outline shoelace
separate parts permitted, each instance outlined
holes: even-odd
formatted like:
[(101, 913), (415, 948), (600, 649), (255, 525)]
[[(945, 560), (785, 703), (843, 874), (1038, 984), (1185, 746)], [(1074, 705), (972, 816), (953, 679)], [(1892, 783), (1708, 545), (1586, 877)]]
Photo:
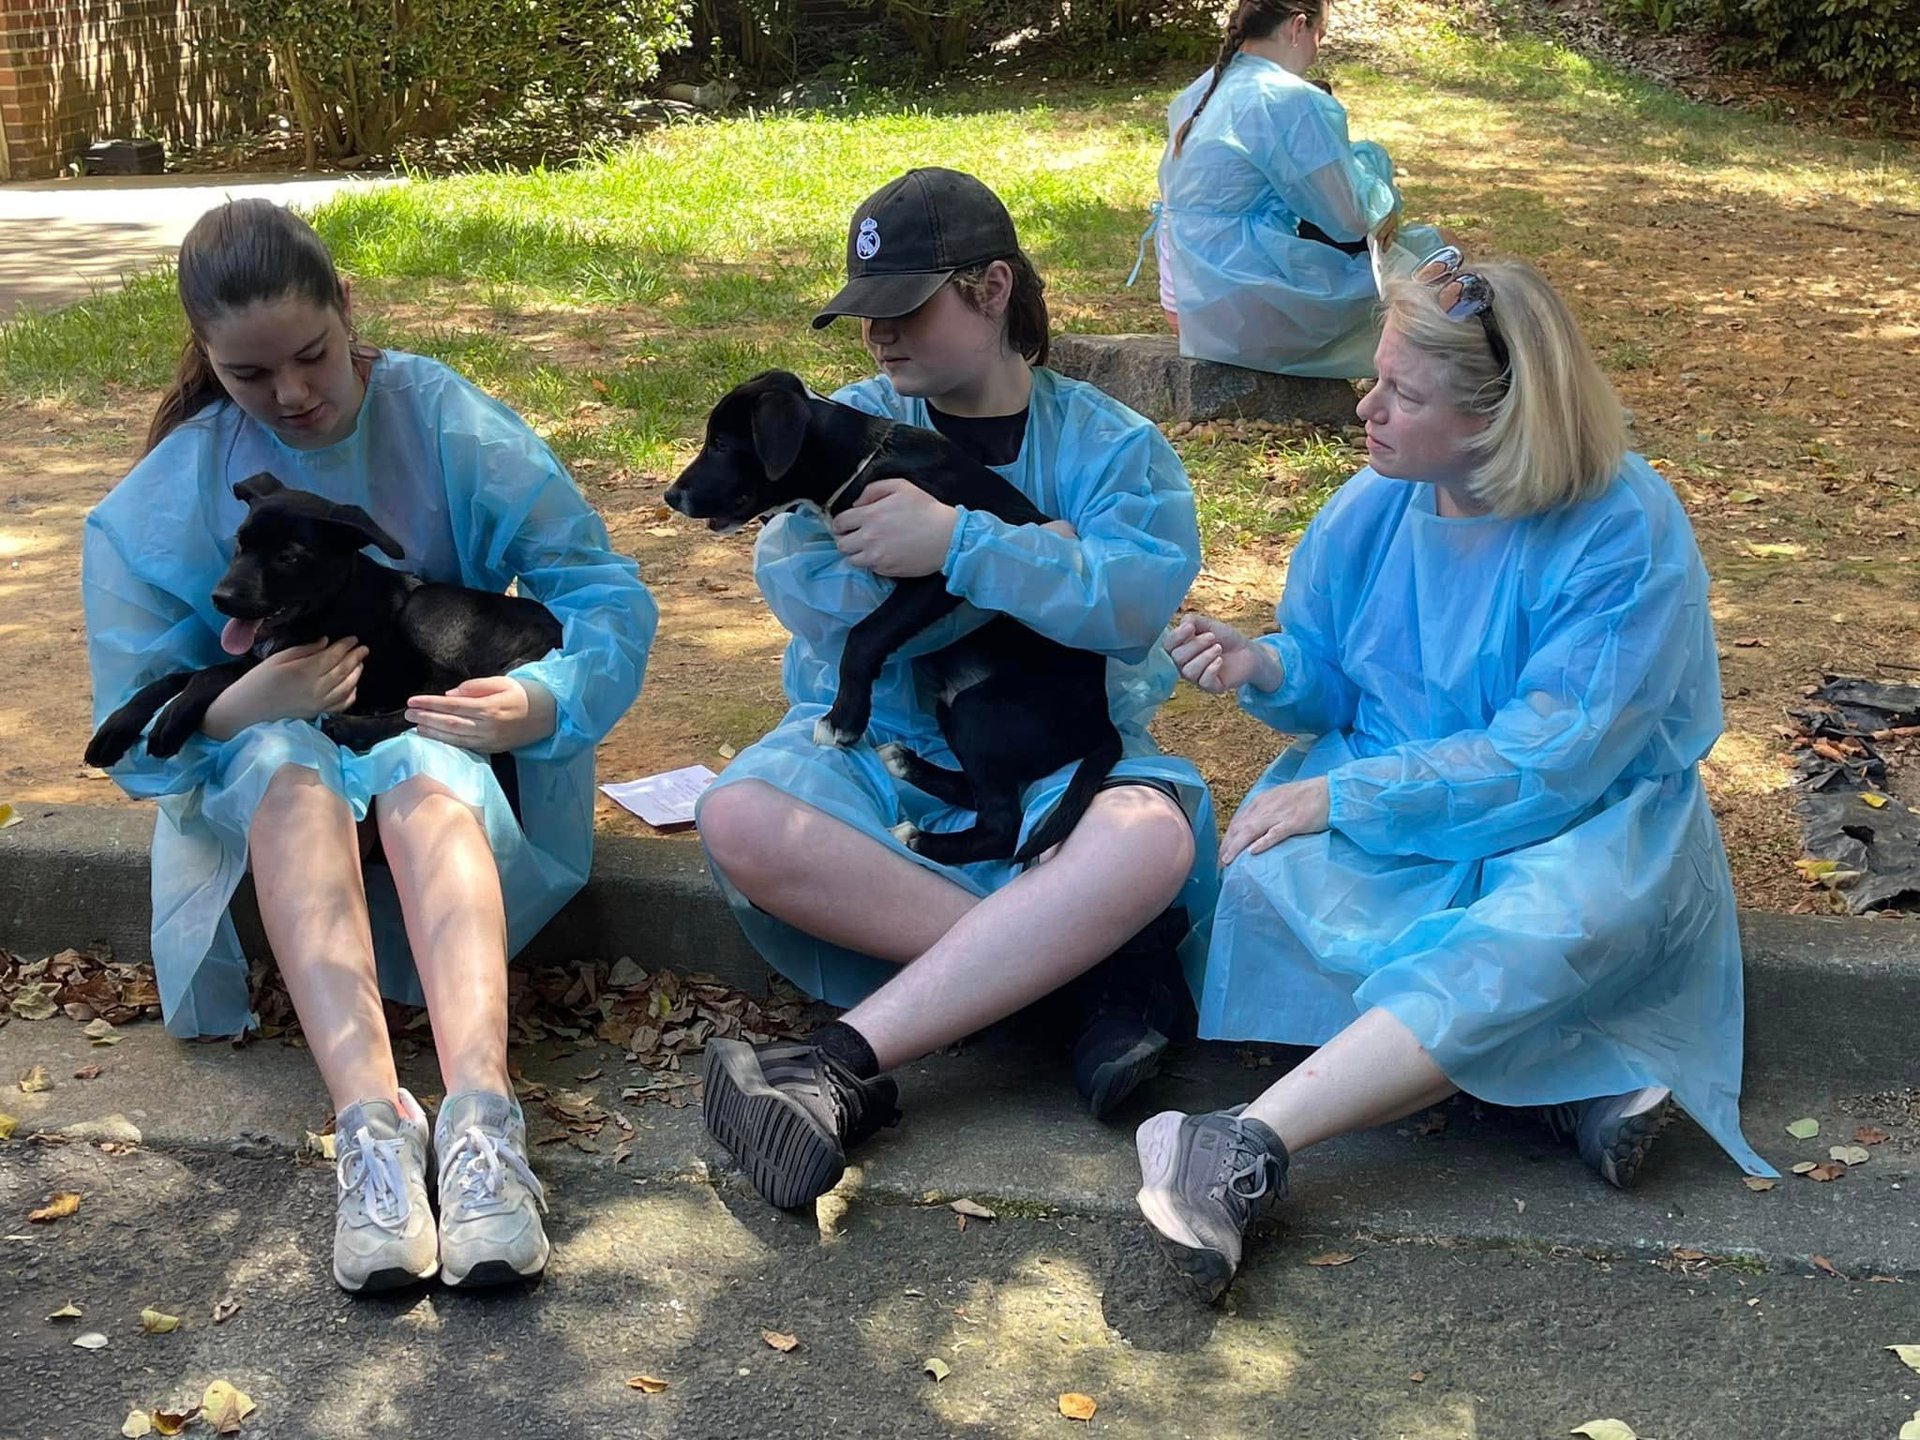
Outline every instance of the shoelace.
[[(1265, 1150), (1236, 1133), (1234, 1144), (1223, 1158), (1221, 1179), (1217, 1183), (1217, 1189), (1223, 1194), (1230, 1193), (1237, 1198), (1252, 1204), (1265, 1197), (1272, 1187), (1276, 1167), (1272, 1156)], [(1258, 1189), (1243, 1188), (1242, 1182), (1258, 1177)]]
[(360, 1206), (374, 1223), (392, 1232), (399, 1232), (410, 1216), (410, 1202), (401, 1152), (405, 1143), (404, 1137), (375, 1140), (367, 1127), (361, 1126), (355, 1134), (352, 1146), (340, 1156), (336, 1169), (337, 1184), (342, 1194), (358, 1190)]
[(500, 1144), (498, 1139), (477, 1126), (467, 1126), (441, 1162), (441, 1187), (444, 1194), (451, 1176), (458, 1184), (460, 1205), (464, 1208), (500, 1202), (504, 1175), (510, 1170), (532, 1194), (543, 1213), (547, 1211), (543, 1184), (533, 1173), (524, 1157), (516, 1149)]

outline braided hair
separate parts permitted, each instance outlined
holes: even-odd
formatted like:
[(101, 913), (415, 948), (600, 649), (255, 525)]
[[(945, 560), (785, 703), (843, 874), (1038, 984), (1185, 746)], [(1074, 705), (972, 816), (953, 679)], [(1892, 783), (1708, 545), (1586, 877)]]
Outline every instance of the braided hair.
[(1212, 79), (1195, 108), (1180, 126), (1174, 137), (1173, 151), (1176, 156), (1180, 154), (1189, 131), (1218, 88), (1229, 65), (1246, 41), (1267, 39), (1296, 15), (1316, 24), (1324, 14), (1329, 0), (1239, 0), (1227, 24), (1221, 48), (1212, 71)]

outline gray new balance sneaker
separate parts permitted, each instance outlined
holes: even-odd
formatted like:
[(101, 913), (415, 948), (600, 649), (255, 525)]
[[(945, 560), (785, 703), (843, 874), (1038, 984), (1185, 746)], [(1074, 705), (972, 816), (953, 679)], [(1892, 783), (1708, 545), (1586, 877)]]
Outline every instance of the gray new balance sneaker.
[(1193, 1115), (1168, 1110), (1144, 1122), (1135, 1132), (1143, 1181), (1136, 1200), (1169, 1262), (1211, 1302), (1219, 1298), (1231, 1281), (1241, 1260), (1245, 1231), (1254, 1220), (1270, 1212), (1287, 1193), (1288, 1154), (1276, 1135), (1260, 1121), (1241, 1118), (1237, 1110)]
[(1574, 1142), (1582, 1159), (1614, 1187), (1626, 1190), (1633, 1184), (1653, 1139), (1674, 1115), (1670, 1090), (1655, 1085), (1633, 1092), (1542, 1108), (1543, 1118), (1556, 1135)]
[(398, 1106), (383, 1100), (369, 1100), (348, 1106), (336, 1119), (336, 1176), (338, 1191), (333, 1275), (342, 1289), (353, 1293), (391, 1289), (431, 1278), (439, 1267), (435, 1225), (426, 1188), (429, 1131), (423, 1111), (412, 1095), (402, 1088)]
[(441, 1279), (449, 1286), (483, 1286), (509, 1283), (540, 1275), (548, 1259), (549, 1246), (540, 1217), (546, 1208), (543, 1185), (527, 1165), (524, 1116), (515, 1098), (490, 1092), (468, 1091), (448, 1096), (441, 1106), (434, 1131), (439, 1170)]

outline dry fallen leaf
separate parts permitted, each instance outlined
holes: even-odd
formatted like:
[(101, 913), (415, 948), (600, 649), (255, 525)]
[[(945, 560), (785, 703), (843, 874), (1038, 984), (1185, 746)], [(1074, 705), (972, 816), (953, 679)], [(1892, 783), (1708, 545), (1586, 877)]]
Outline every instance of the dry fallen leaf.
[(944, 1361), (937, 1357), (932, 1357), (923, 1362), (922, 1370), (936, 1382), (944, 1380), (951, 1372), (951, 1367)]
[(1342, 1266), (1352, 1262), (1357, 1258), (1355, 1254), (1338, 1251), (1331, 1251), (1308, 1259), (1305, 1263), (1310, 1266), (1319, 1267), (1333, 1267)]
[(1817, 1182), (1830, 1182), (1839, 1178), (1847, 1172), (1847, 1165), (1837, 1161), (1828, 1161), (1816, 1164), (1807, 1174), (1809, 1178)]
[(1774, 1178), (1749, 1176), (1744, 1178), (1743, 1182), (1748, 1189), (1755, 1192), (1764, 1192), (1772, 1190), (1779, 1183)]
[(1818, 1120), (1811, 1117), (1794, 1120), (1786, 1126), (1787, 1133), (1798, 1139), (1812, 1139), (1820, 1133), (1820, 1125)]
[(797, 1337), (768, 1329), (763, 1329), (761, 1333), (765, 1343), (775, 1350), (785, 1353), (793, 1351), (800, 1343)]
[(1683, 1262), (1695, 1262), (1704, 1260), (1708, 1258), (1707, 1253), (1697, 1249), (1676, 1247), (1671, 1252), (1674, 1258)]
[(235, 1297), (229, 1296), (216, 1301), (212, 1307), (211, 1318), (213, 1324), (218, 1325), (223, 1323), (242, 1307), (242, 1302)]
[(17, 1118), (0, 1111), (0, 1141), (11, 1139), (17, 1126)]
[(1854, 1134), (1854, 1141), (1863, 1146), (1876, 1146), (1884, 1143), (1889, 1137), (1888, 1133), (1881, 1129), (1873, 1126), (1862, 1126), (1857, 1128)]
[(1817, 1270), (1837, 1278), (1845, 1278), (1841, 1271), (1836, 1268), (1828, 1257), (1817, 1254), (1811, 1257), (1811, 1263)]
[(179, 1317), (151, 1308), (143, 1308), (140, 1318), (142, 1330), (149, 1334), (169, 1334), (180, 1326)]
[(1636, 1432), (1624, 1422), (1617, 1419), (1609, 1418), (1589, 1422), (1572, 1430), (1570, 1434), (1587, 1437), (1591, 1440), (1640, 1440)]
[(28, 1219), (34, 1223), (47, 1223), (70, 1217), (79, 1209), (82, 1198), (80, 1194), (73, 1192), (58, 1192), (48, 1205), (30, 1213)]
[(1900, 1360), (1916, 1372), (1920, 1372), (1920, 1344), (1897, 1344), (1883, 1347), (1897, 1355)]
[(1864, 1164), (1871, 1158), (1870, 1153), (1865, 1147), (1856, 1145), (1830, 1146), (1829, 1155), (1832, 1160), (1851, 1166)]
[(1098, 1409), (1097, 1403), (1092, 1397), (1076, 1392), (1062, 1393), (1058, 1398), (1059, 1413), (1070, 1420), (1090, 1421)]
[(1920, 1411), (1916, 1411), (1912, 1419), (1904, 1424), (1898, 1434), (1898, 1440), (1920, 1440)]
[(123, 1037), (105, 1018), (95, 1018), (82, 1029), (95, 1046), (106, 1046), (117, 1045)]
[(96, 1079), (101, 1073), (101, 1066), (97, 1063), (90, 1063), (81, 1067), (74, 1072), (73, 1079), (88, 1080)]
[(973, 1200), (966, 1198), (950, 1201), (949, 1208), (961, 1216), (984, 1220), (992, 1220), (996, 1218), (995, 1212)]
[(49, 1322), (54, 1321), (79, 1318), (83, 1317), (83, 1311), (77, 1306), (69, 1302), (60, 1309), (50, 1314), (46, 1317)]
[(646, 1394), (658, 1394), (668, 1388), (668, 1382), (645, 1374), (629, 1377), (626, 1383), (627, 1387), (638, 1390)]
[(1794, 1164), (1791, 1168), (1791, 1173), (1803, 1176), (1808, 1174), (1817, 1167), (1818, 1162), (1810, 1161), (1802, 1161)]
[(53, 1087), (45, 1065), (37, 1065), (21, 1073), (18, 1079), (18, 1087), (21, 1092), (30, 1094), (45, 1091)]
[(182, 1412), (154, 1411), (151, 1417), (155, 1433), (168, 1438), (181, 1435), (200, 1413), (200, 1406), (193, 1406)]
[(241, 1430), (241, 1422), (257, 1408), (251, 1399), (225, 1380), (216, 1380), (208, 1385), (201, 1403), (201, 1413), (216, 1434), (236, 1434)]
[(1423, 1371), (1414, 1371), (1409, 1376), (1409, 1380), (1415, 1383), (1423, 1383), (1427, 1376), (1427, 1372)]
[(105, 1347), (110, 1343), (105, 1335), (98, 1332), (87, 1332), (78, 1336), (71, 1342), (74, 1347), (89, 1350), (97, 1350)]
[(146, 1412), (136, 1408), (130, 1411), (120, 1430), (121, 1435), (131, 1440), (150, 1435), (153, 1431), (153, 1426), (150, 1418)]
[(1886, 795), (1875, 792), (1861, 792), (1860, 798), (1864, 804), (1875, 809), (1883, 808), (1890, 802)]
[(17, 812), (14, 806), (9, 803), (0, 805), (0, 831), (24, 822), (24, 817)]

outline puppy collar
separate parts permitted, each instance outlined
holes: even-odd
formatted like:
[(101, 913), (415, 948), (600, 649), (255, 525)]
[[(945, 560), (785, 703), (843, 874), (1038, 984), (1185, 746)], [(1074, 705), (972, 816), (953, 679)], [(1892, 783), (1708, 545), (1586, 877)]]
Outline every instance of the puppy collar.
[(846, 480), (829, 495), (822, 508), (830, 515), (837, 513), (835, 507), (843, 495), (864, 477), (890, 437), (894, 424), (890, 423), (876, 444), (860, 462)]

